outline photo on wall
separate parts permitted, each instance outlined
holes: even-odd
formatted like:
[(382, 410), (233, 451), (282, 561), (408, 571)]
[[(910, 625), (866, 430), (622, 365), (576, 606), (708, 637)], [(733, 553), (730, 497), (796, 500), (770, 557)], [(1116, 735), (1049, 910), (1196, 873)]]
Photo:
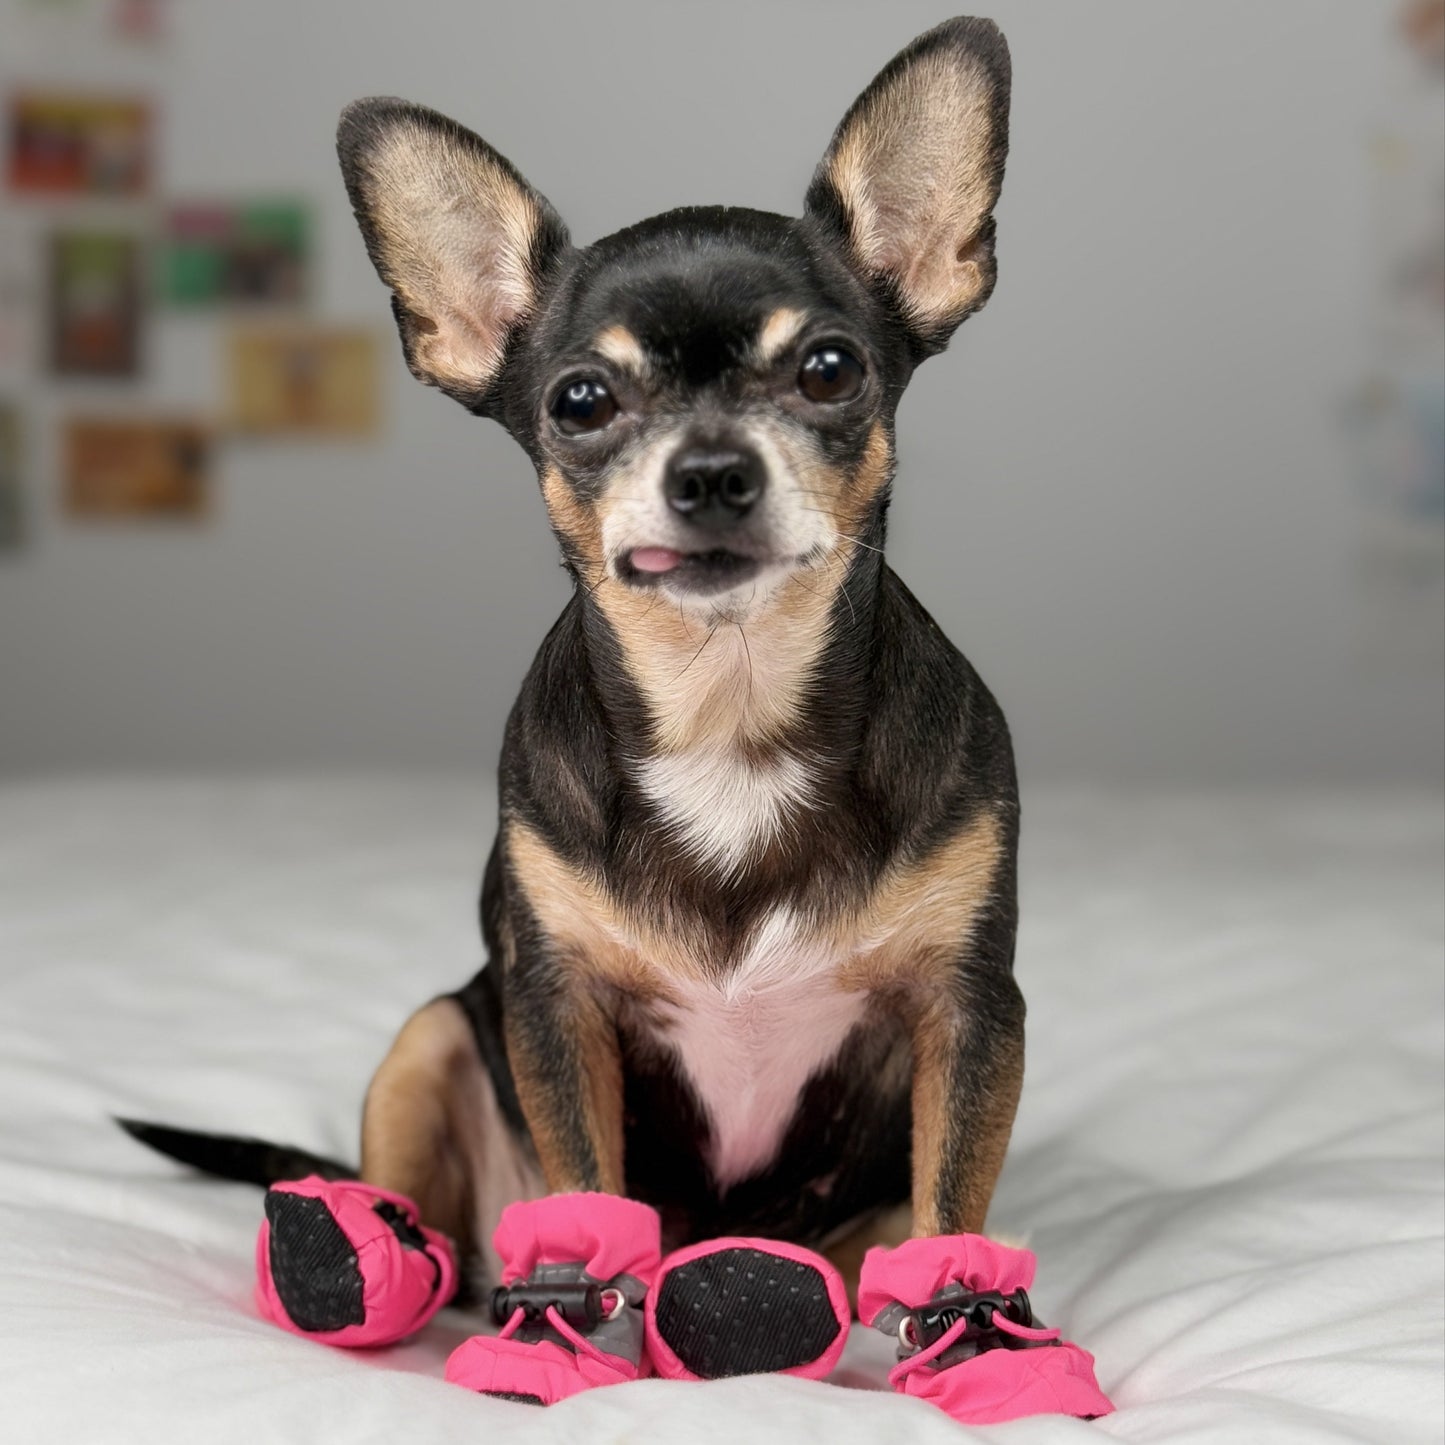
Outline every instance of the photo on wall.
[(51, 195), (140, 196), (149, 189), (151, 169), (152, 111), (148, 102), (137, 98), (42, 92), (16, 94), (9, 103), (7, 184), (18, 194)]
[(193, 419), (150, 418), (130, 420), (108, 418), (72, 418), (65, 423), (62, 451), (65, 511), (71, 518), (95, 520), (156, 519), (197, 520), (209, 509), (210, 430)]
[(135, 236), (93, 231), (64, 231), (51, 236), (49, 254), (49, 308), (50, 370), (59, 376), (132, 377), (138, 373), (140, 361), (140, 249)]
[(306, 207), (295, 201), (273, 200), (234, 204), (189, 204), (174, 206), (166, 215), (164, 236), (159, 251), (158, 292), (165, 301), (175, 306), (192, 307), (235, 304), (294, 305), (306, 300), (311, 218)]
[(34, 353), (35, 322), (37, 310), (39, 259), (33, 235), (0, 217), (0, 375), (15, 372), (28, 365)]
[(23, 28), (27, 39), (52, 46), (120, 42), (149, 47), (168, 40), (171, 34), (173, 0), (11, 0), (11, 24)]
[(0, 399), (0, 555), (17, 551), (24, 540), (24, 512), (21, 488), (21, 420), (18, 404)]
[(230, 344), (230, 425), (238, 432), (254, 436), (277, 435), (343, 438), (372, 436), (379, 425), (379, 349), (377, 335), (371, 329), (289, 325), (241, 328), (233, 333)]
[(169, 31), (171, 0), (107, 0), (110, 13), (109, 21), (112, 32), (123, 40), (154, 44), (165, 39)]

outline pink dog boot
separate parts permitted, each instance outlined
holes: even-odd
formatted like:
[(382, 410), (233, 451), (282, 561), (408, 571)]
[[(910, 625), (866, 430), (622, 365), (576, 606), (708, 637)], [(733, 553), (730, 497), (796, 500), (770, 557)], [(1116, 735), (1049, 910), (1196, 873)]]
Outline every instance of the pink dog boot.
[(895, 1390), (932, 1401), (960, 1424), (990, 1424), (1045, 1412), (1092, 1418), (1111, 1413), (1113, 1407), (1096, 1382), (1092, 1355), (1035, 1322), (1026, 1290), (1032, 1284), (1037, 1260), (1031, 1251), (1003, 1246), (977, 1234), (912, 1239), (892, 1249), (872, 1248), (865, 1257), (860, 1276), (859, 1313), (864, 1322), (899, 1340), (899, 1361), (888, 1377)]
[(451, 1298), (457, 1280), (454, 1247), (443, 1234), (420, 1225), (415, 1205), (406, 1197), (357, 1181), (328, 1181), (312, 1176), (272, 1186), (265, 1199), (265, 1216), (257, 1239), (257, 1303), (262, 1314), (282, 1327), (329, 1344), (355, 1347), (389, 1345), (418, 1330)]
[(503, 1264), (502, 1285), (492, 1296), (493, 1317), (503, 1327), (496, 1336), (475, 1336), (461, 1344), (448, 1359), (445, 1378), (479, 1393), (545, 1406), (587, 1389), (637, 1379), (646, 1369), (642, 1304), (660, 1261), (659, 1219), (652, 1207), (602, 1193), (572, 1193), (515, 1203), (504, 1209), (492, 1243)]
[(667, 1256), (646, 1306), (647, 1339), (652, 1365), (660, 1376), (677, 1379), (712, 1379), (754, 1373), (780, 1373), (820, 1379), (834, 1367), (846, 1344), (851, 1315), (843, 1280), (829, 1261), (800, 1246), (765, 1239), (725, 1238), (684, 1248)]

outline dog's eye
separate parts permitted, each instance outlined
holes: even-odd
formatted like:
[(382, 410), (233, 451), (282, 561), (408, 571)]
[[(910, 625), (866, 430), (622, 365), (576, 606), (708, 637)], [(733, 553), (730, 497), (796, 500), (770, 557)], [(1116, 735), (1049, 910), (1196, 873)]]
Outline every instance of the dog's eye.
[(808, 356), (799, 372), (798, 385), (803, 394), (816, 403), (835, 403), (854, 399), (862, 389), (865, 372), (860, 361), (850, 353), (837, 346), (828, 346), (815, 351)]
[(569, 384), (558, 394), (551, 411), (560, 430), (569, 436), (601, 430), (612, 421), (618, 410), (616, 402), (603, 384), (591, 379), (580, 379)]

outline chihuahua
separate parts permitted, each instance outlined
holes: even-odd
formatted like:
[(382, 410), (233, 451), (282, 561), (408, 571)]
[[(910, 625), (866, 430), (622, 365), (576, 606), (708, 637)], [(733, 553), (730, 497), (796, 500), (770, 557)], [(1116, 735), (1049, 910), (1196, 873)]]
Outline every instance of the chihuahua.
[[(1009, 1140), (1023, 1075), (1025, 1006), (1013, 976), (1019, 807), (1009, 736), (999, 705), (884, 559), (885, 521), (895, 474), (895, 410), (911, 376), (991, 294), (996, 278), (994, 213), (1004, 171), (1011, 64), (992, 23), (960, 18), (919, 37), (880, 73), (838, 125), (795, 218), (728, 206), (676, 209), (579, 248), (548, 201), (485, 141), (445, 116), (397, 99), (359, 100), (341, 117), (339, 159), (371, 260), (388, 288), (408, 367), (417, 378), (505, 427), (531, 459), (574, 592), (540, 649), (509, 718), (500, 764), (500, 828), (480, 890), (487, 965), (460, 990), (425, 1004), (405, 1025), (368, 1088), (362, 1126), (361, 1179), (414, 1201), (420, 1218), (455, 1242), (474, 1283), (498, 1275), (488, 1242), (508, 1203), (582, 1190), (625, 1196), (657, 1210), (665, 1247), (735, 1234), (791, 1241), (851, 1262), (877, 1239), (980, 1233)], [(134, 1126), (149, 1142), (207, 1168), (263, 1181), (342, 1168), (295, 1151)]]

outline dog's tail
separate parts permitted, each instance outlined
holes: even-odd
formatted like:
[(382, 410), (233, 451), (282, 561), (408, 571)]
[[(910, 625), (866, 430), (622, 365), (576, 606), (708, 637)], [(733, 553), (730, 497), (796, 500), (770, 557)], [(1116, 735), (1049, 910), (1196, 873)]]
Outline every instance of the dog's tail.
[(314, 1174), (326, 1179), (349, 1179), (357, 1177), (356, 1167), (295, 1147), (277, 1145), (260, 1139), (187, 1130), (132, 1119), (116, 1118), (115, 1122), (133, 1138), (160, 1153), (210, 1175), (265, 1187), (280, 1181), (299, 1179)]

